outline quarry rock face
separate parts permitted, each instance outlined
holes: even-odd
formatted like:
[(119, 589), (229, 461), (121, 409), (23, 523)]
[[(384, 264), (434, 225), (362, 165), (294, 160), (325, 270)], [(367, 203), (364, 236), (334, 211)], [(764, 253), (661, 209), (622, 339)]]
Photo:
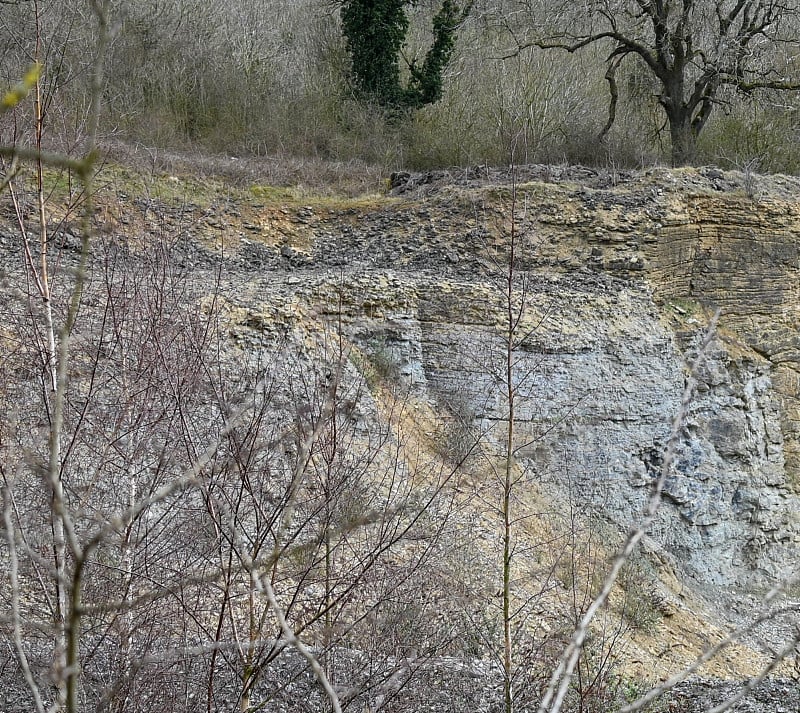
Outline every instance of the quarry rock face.
[[(622, 527), (636, 522), (658, 476), (674, 419), (678, 415), (691, 361), (705, 334), (705, 321), (676, 332), (656, 307), (649, 284), (587, 275), (586, 282), (577, 287), (568, 276), (547, 275), (536, 285), (537, 329), (515, 348), (517, 457), (534, 477), (561, 495), (591, 502), (598, 511)], [(664, 551), (703, 582), (721, 584), (762, 582), (785, 576), (797, 549), (797, 498), (787, 482), (779, 398), (772, 384), (773, 366), (761, 356), (719, 335), (713, 339), (695, 375), (697, 386), (683, 417), (674, 460), (665, 484), (660, 515), (650, 534)], [(431, 279), (416, 283), (416, 303), (376, 321), (351, 315), (352, 338), (368, 348), (377, 344), (388, 351), (408, 385), (438, 407), (472, 419), (476, 430), (500, 441), (507, 410), (501, 378), (502, 332), (492, 318), (491, 299), (473, 284)]]
[[(556, 348), (517, 355), (520, 372), (529, 369), (534, 378), (520, 388), (518, 414), (520, 429), (531, 443), (519, 452), (539, 476), (574, 495), (590, 499), (600, 510), (619, 524), (636, 522), (661, 468), (673, 418), (678, 414), (686, 375), (684, 356), (647, 304), (647, 295), (627, 289), (623, 299), (634, 308), (618, 321), (597, 307), (583, 315), (582, 330), (593, 338), (564, 341)], [(793, 503), (785, 484), (778, 413), (769, 396), (770, 382), (763, 364), (732, 360), (722, 346), (711, 353), (683, 422), (679, 443), (665, 485), (660, 516), (651, 533), (655, 540), (705, 582), (724, 583), (759, 575), (781, 576), (787, 563), (782, 545), (792, 537), (791, 511)], [(625, 331), (610, 338), (604, 328), (616, 321)], [(566, 293), (560, 309), (576, 303)], [(488, 408), (483, 417), (503, 417)]]
[[(528, 166), (502, 171), (475, 168), (454, 173), (394, 174), (389, 193), (345, 199), (227, 186), (195, 198), (134, 198), (111, 182), (99, 191), (69, 363), (70, 415), (96, 429), (69, 451), (79, 477), (70, 485), (93, 527), (97, 519), (85, 483), (114, 507), (137, 483), (139, 460), (113, 460), (130, 447), (153, 474), (152, 487), (187, 471), (205, 499), (187, 500), (185, 514), (152, 541), (169, 545), (168, 569), (185, 578), (173, 557), (218, 551), (208, 525), (230, 521), (233, 534), (264, 518), (266, 534), (299, 522), (285, 551), (287, 595), (304, 606), (322, 592), (316, 558), (307, 570), (294, 561), (335, 535), (345, 547), (333, 560), (343, 574), (380, 554), (347, 588), (385, 591), (352, 600), (353, 614), (366, 622), (366, 634), (333, 642), (358, 681), (373, 671), (372, 644), (385, 637), (393, 678), (414, 663), (392, 633), (395, 624), (419, 631), (425, 649), (441, 633), (445, 648), (421, 655), (410, 693), (433, 709), (489, 710), (501, 697), (495, 636), (504, 575), (521, 623), (519, 645), (545, 674), (605, 576), (625, 534), (640, 522), (657, 483), (662, 483), (660, 508), (588, 634), (614, 683), (666, 681), (737, 628), (743, 635), (704, 668), (663, 702), (684, 711), (705, 710), (735, 691), (726, 684), (765, 671), (788, 642), (787, 657), (774, 674), (796, 675), (797, 588), (769, 588), (797, 573), (800, 534), (800, 180), (692, 169), (615, 172), (572, 167)], [(19, 348), (43, 319), (12, 204), (0, 199), (0, 285), (5, 306), (0, 364), (16, 378), (3, 382), (19, 464), (36, 464), (35, 441), (45, 421), (31, 405), (43, 385), (42, 365)], [(48, 251), (60, 321), (81, 268), (83, 244), (70, 207), (48, 225)], [(286, 696), (286, 705), (323, 705), (317, 680), (302, 657), (287, 650), (265, 668), (258, 697)], [(248, 504), (198, 526), (197, 513), (209, 510), (196, 464), (207, 465), (228, 503), (247, 492)], [(794, 709), (795, 680), (771, 678), (757, 690), (753, 713)], [(118, 392), (143, 401), (142, 446), (129, 446), (118, 422)], [(221, 612), (236, 629), (233, 599), (252, 600), (254, 567), (246, 565), (247, 582), (226, 586)], [(23, 710), (22, 676), (10, 665), (0, 666), (9, 710)], [(149, 437), (149, 409), (178, 391), (174, 418)], [(219, 694), (236, 709), (243, 678), (227, 666)], [(118, 299), (121, 306), (120, 346), (104, 334)], [(210, 463), (193, 457), (221, 429)], [(212, 680), (200, 670), (174, 679), (182, 697), (188, 680)], [(23, 497), (37, 495), (41, 472), (32, 469)], [(92, 644), (100, 674), (113, 655)], [(165, 498), (146, 509), (159, 522), (169, 506)], [(374, 550), (358, 547), (371, 528), (379, 530)], [(190, 471), (181, 470), (173, 448), (186, 448)], [(514, 479), (510, 510), (502, 506), (508, 474)], [(116, 371), (129, 360), (137, 362), (135, 378)], [(34, 498), (28, 511), (37, 517), (48, 508)], [(206, 638), (206, 620), (185, 608)], [(185, 627), (175, 634), (181, 648), (188, 640)], [(264, 481), (258, 488), (247, 482), (251, 471)], [(184, 401), (194, 422), (183, 426)], [(237, 443), (238, 429), (255, 435)]]
[[(394, 359), (406, 384), (438, 407), (469, 418), (477, 431), (499, 439), (508, 410), (501, 378), (504, 336), (502, 296), (512, 219), (517, 242), (515, 288), (524, 323), (514, 346), (518, 457), (529, 473), (563, 497), (578, 497), (624, 529), (637, 521), (657, 477), (688, 378), (697, 384), (680, 418), (679, 436), (665, 485), (659, 518), (649, 533), (656, 546), (702, 582), (713, 584), (763, 584), (793, 572), (800, 539), (800, 500), (797, 495), (800, 461), (798, 314), (798, 237), (800, 233), (800, 187), (783, 178), (757, 201), (736, 184), (736, 174), (655, 171), (648, 175), (628, 176), (613, 186), (599, 173), (579, 184), (519, 179), (514, 193), (506, 183), (487, 185), (467, 179), (455, 189), (451, 177), (427, 178), (405, 194), (403, 229), (387, 215), (365, 216), (344, 243), (369, 240), (371, 264), (358, 274), (382, 296), (383, 306), (351, 304), (344, 319), (348, 333), (363, 346), (379, 344)], [(690, 372), (714, 311), (720, 310), (719, 324), (692, 376)]]
[[(502, 375), (506, 287), (512, 234), (515, 240), (512, 298), (521, 318), (513, 343), (516, 402), (516, 458), (527, 474), (560, 500), (575, 499), (625, 530), (637, 521), (662, 465), (674, 420), (680, 412), (679, 437), (665, 483), (660, 515), (649, 534), (652, 546), (703, 583), (759, 585), (792, 573), (800, 545), (800, 181), (783, 177), (749, 177), (717, 171), (656, 169), (641, 173), (535, 166), (500, 173), (478, 168), (456, 174), (407, 175), (396, 180), (390, 196), (327, 206), (261, 204), (143, 208), (114, 197), (126, 217), (106, 229), (154, 236), (175, 230), (182, 267), (218, 289), (236, 314), (233, 336), (244, 350), (261, 349), (300, 324), (340, 329), (349, 343), (446, 420), (458, 419), (491, 443), (501, 443), (508, 411)], [(720, 309), (718, 326), (693, 376), (691, 370), (714, 313)], [(697, 380), (692, 398), (683, 410), (681, 402), (688, 379)], [(14, 250), (11, 239), (0, 235), (7, 249)]]

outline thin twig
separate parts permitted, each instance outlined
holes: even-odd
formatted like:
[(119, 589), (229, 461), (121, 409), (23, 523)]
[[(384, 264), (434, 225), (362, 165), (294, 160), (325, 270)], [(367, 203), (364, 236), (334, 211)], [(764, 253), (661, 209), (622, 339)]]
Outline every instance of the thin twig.
[(297, 637), (285, 618), (283, 611), (278, 602), (268, 577), (263, 577), (258, 580), (274, 612), (283, 633), (289, 643), (296, 648), (309, 663), (317, 679), (323, 688), (331, 704), (334, 713), (343, 713), (337, 693), (333, 688), (317, 658), (309, 648)]
[(44, 707), (38, 687), (32, 674), (22, 640), (19, 596), (20, 592), (18, 574), (18, 560), (14, 533), (15, 529), (11, 513), (12, 509), (10, 489), (7, 485), (3, 488), (3, 514), (8, 550), (8, 572), (11, 589), (11, 618), (14, 646), (23, 675), (33, 698), (37, 713), (44, 713)]

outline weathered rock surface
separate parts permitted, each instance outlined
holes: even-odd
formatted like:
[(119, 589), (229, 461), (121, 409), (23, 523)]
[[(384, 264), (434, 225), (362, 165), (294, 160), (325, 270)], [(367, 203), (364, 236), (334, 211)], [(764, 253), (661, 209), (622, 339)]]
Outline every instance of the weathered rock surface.
[[(512, 218), (517, 232), (516, 287), (525, 286), (524, 337), (516, 346), (520, 457), (540, 481), (571, 487), (623, 528), (635, 521), (657, 473), (692, 361), (713, 311), (721, 309), (718, 332), (699, 372), (697, 390), (684, 417), (679, 448), (665, 488), (661, 517), (651, 533), (654, 541), (704, 583), (765, 583), (793, 572), (800, 539), (800, 233), (800, 182), (784, 177), (747, 177), (714, 169), (609, 173), (581, 168), (530, 166), (511, 172), (475, 169), (453, 174), (397, 175), (391, 197), (305, 205), (289, 201), (221, 200), (209, 206), (130, 199), (124, 192), (102, 198), (103, 231), (147, 241), (169, 235), (183, 268), (212, 286), (211, 271), (220, 270), (220, 288), (240, 312), (235, 333), (243, 346), (264, 344), (299, 321), (340, 324), (355, 345), (391, 361), (401, 379), (432, 406), (457, 408), (482, 429), (501, 425), (507, 413), (496, 373), (503, 333), (502, 283), (505, 278)], [(53, 232), (67, 263), (76, 257), (68, 221)], [(3, 231), (3, 248), (14, 251), (13, 226)]]
[[(508, 276), (510, 234), (516, 236), (514, 294), (522, 318), (514, 348), (518, 461), (529, 477), (555, 500), (576, 497), (622, 529), (637, 522), (661, 467), (675, 416), (681, 412), (678, 447), (666, 480), (660, 516), (649, 532), (648, 547), (669, 568), (709, 586), (757, 588), (794, 573), (800, 544), (800, 180), (758, 177), (758, 197), (741, 175), (691, 170), (612, 174), (577, 168), (523, 167), (513, 175), (476, 169), (462, 173), (396, 177), (391, 196), (354, 201), (302, 204), (287, 200), (221, 200), (210, 206), (129, 200), (124, 194), (97, 197), (104, 210), (102, 232), (131, 243), (133, 255), (168, 235), (180, 266), (194, 282), (217, 294), (234, 341), (244, 352), (273, 349), (277, 340), (298, 328), (339, 327), (350, 345), (442, 419), (464, 420), (490, 444), (502, 441), (508, 410), (503, 394), (503, 285)], [(65, 267), (76, 262), (76, 241), (65, 222), (51, 231)], [(20, 261), (13, 225), (0, 225), (0, 242), (9, 276)], [(689, 373), (715, 310), (721, 309), (718, 328), (693, 377)], [(686, 408), (680, 402), (689, 378), (697, 379), (694, 394)], [(697, 696), (690, 690), (684, 709), (693, 711)]]
[(225, 263), (244, 273), (259, 272), (250, 310), (271, 312), (261, 322), (291, 321), (294, 308), (312, 310), (316, 320), (340, 320), (349, 339), (368, 351), (381, 350), (408, 385), (434, 405), (448, 404), (465, 412), (483, 429), (504, 422), (506, 410), (496, 372), (502, 338), (502, 292), (512, 215), (521, 245), (516, 252), (519, 285), (525, 281), (527, 334), (516, 347), (519, 427), (525, 446), (517, 453), (540, 480), (564, 487), (569, 483), (621, 526), (635, 521), (656, 475), (694, 356), (713, 311), (721, 309), (718, 332), (697, 375), (697, 390), (684, 416), (680, 444), (666, 486), (661, 517), (651, 533), (654, 540), (701, 581), (719, 584), (764, 583), (793, 571), (800, 533), (796, 484), (800, 476), (798, 237), (800, 233), (800, 184), (784, 178), (764, 178), (761, 198), (748, 197), (742, 175), (686, 170), (610, 175), (582, 169), (520, 168), (514, 196), (508, 175), (469, 173), (399, 177), (394, 191), (403, 198), (339, 209), (285, 208), (248, 220), (262, 230), (235, 242)]

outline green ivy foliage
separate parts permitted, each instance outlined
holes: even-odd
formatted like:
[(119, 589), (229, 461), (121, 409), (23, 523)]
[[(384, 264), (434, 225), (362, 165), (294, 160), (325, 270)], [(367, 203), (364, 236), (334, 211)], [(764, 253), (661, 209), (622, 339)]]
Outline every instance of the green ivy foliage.
[(432, 23), (433, 41), (421, 66), (413, 62), (409, 66), (410, 78), (407, 86), (402, 86), (400, 75), (400, 54), (409, 26), (405, 8), (415, 0), (344, 0), (341, 9), (342, 28), (351, 62), (351, 71), (354, 88), (360, 96), (390, 110), (414, 109), (438, 101), (442, 94), (442, 78), (453, 52), (458, 26), (468, 12), (468, 8), (462, 9), (452, 0), (444, 0)]
[(453, 0), (443, 0), (442, 6), (433, 20), (433, 42), (425, 57), (422, 67), (418, 68), (412, 63), (410, 67), (411, 79), (406, 95), (406, 101), (409, 106), (417, 107), (437, 102), (442, 96), (442, 77), (451, 57), (455, 43), (455, 32), (464, 15)]

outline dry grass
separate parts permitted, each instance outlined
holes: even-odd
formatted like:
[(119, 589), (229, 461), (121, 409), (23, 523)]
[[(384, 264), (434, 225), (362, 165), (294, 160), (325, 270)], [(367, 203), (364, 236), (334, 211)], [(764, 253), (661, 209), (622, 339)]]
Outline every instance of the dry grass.
[(220, 155), (205, 155), (199, 152), (182, 152), (114, 141), (103, 143), (102, 149), (107, 160), (124, 165), (141, 174), (157, 175), (190, 176), (195, 180), (210, 179), (220, 181), (232, 187), (243, 188), (254, 185), (293, 188), (298, 195), (354, 197), (385, 190), (386, 180), (381, 168), (359, 161), (335, 162), (314, 158), (299, 158), (287, 156), (243, 157)]

